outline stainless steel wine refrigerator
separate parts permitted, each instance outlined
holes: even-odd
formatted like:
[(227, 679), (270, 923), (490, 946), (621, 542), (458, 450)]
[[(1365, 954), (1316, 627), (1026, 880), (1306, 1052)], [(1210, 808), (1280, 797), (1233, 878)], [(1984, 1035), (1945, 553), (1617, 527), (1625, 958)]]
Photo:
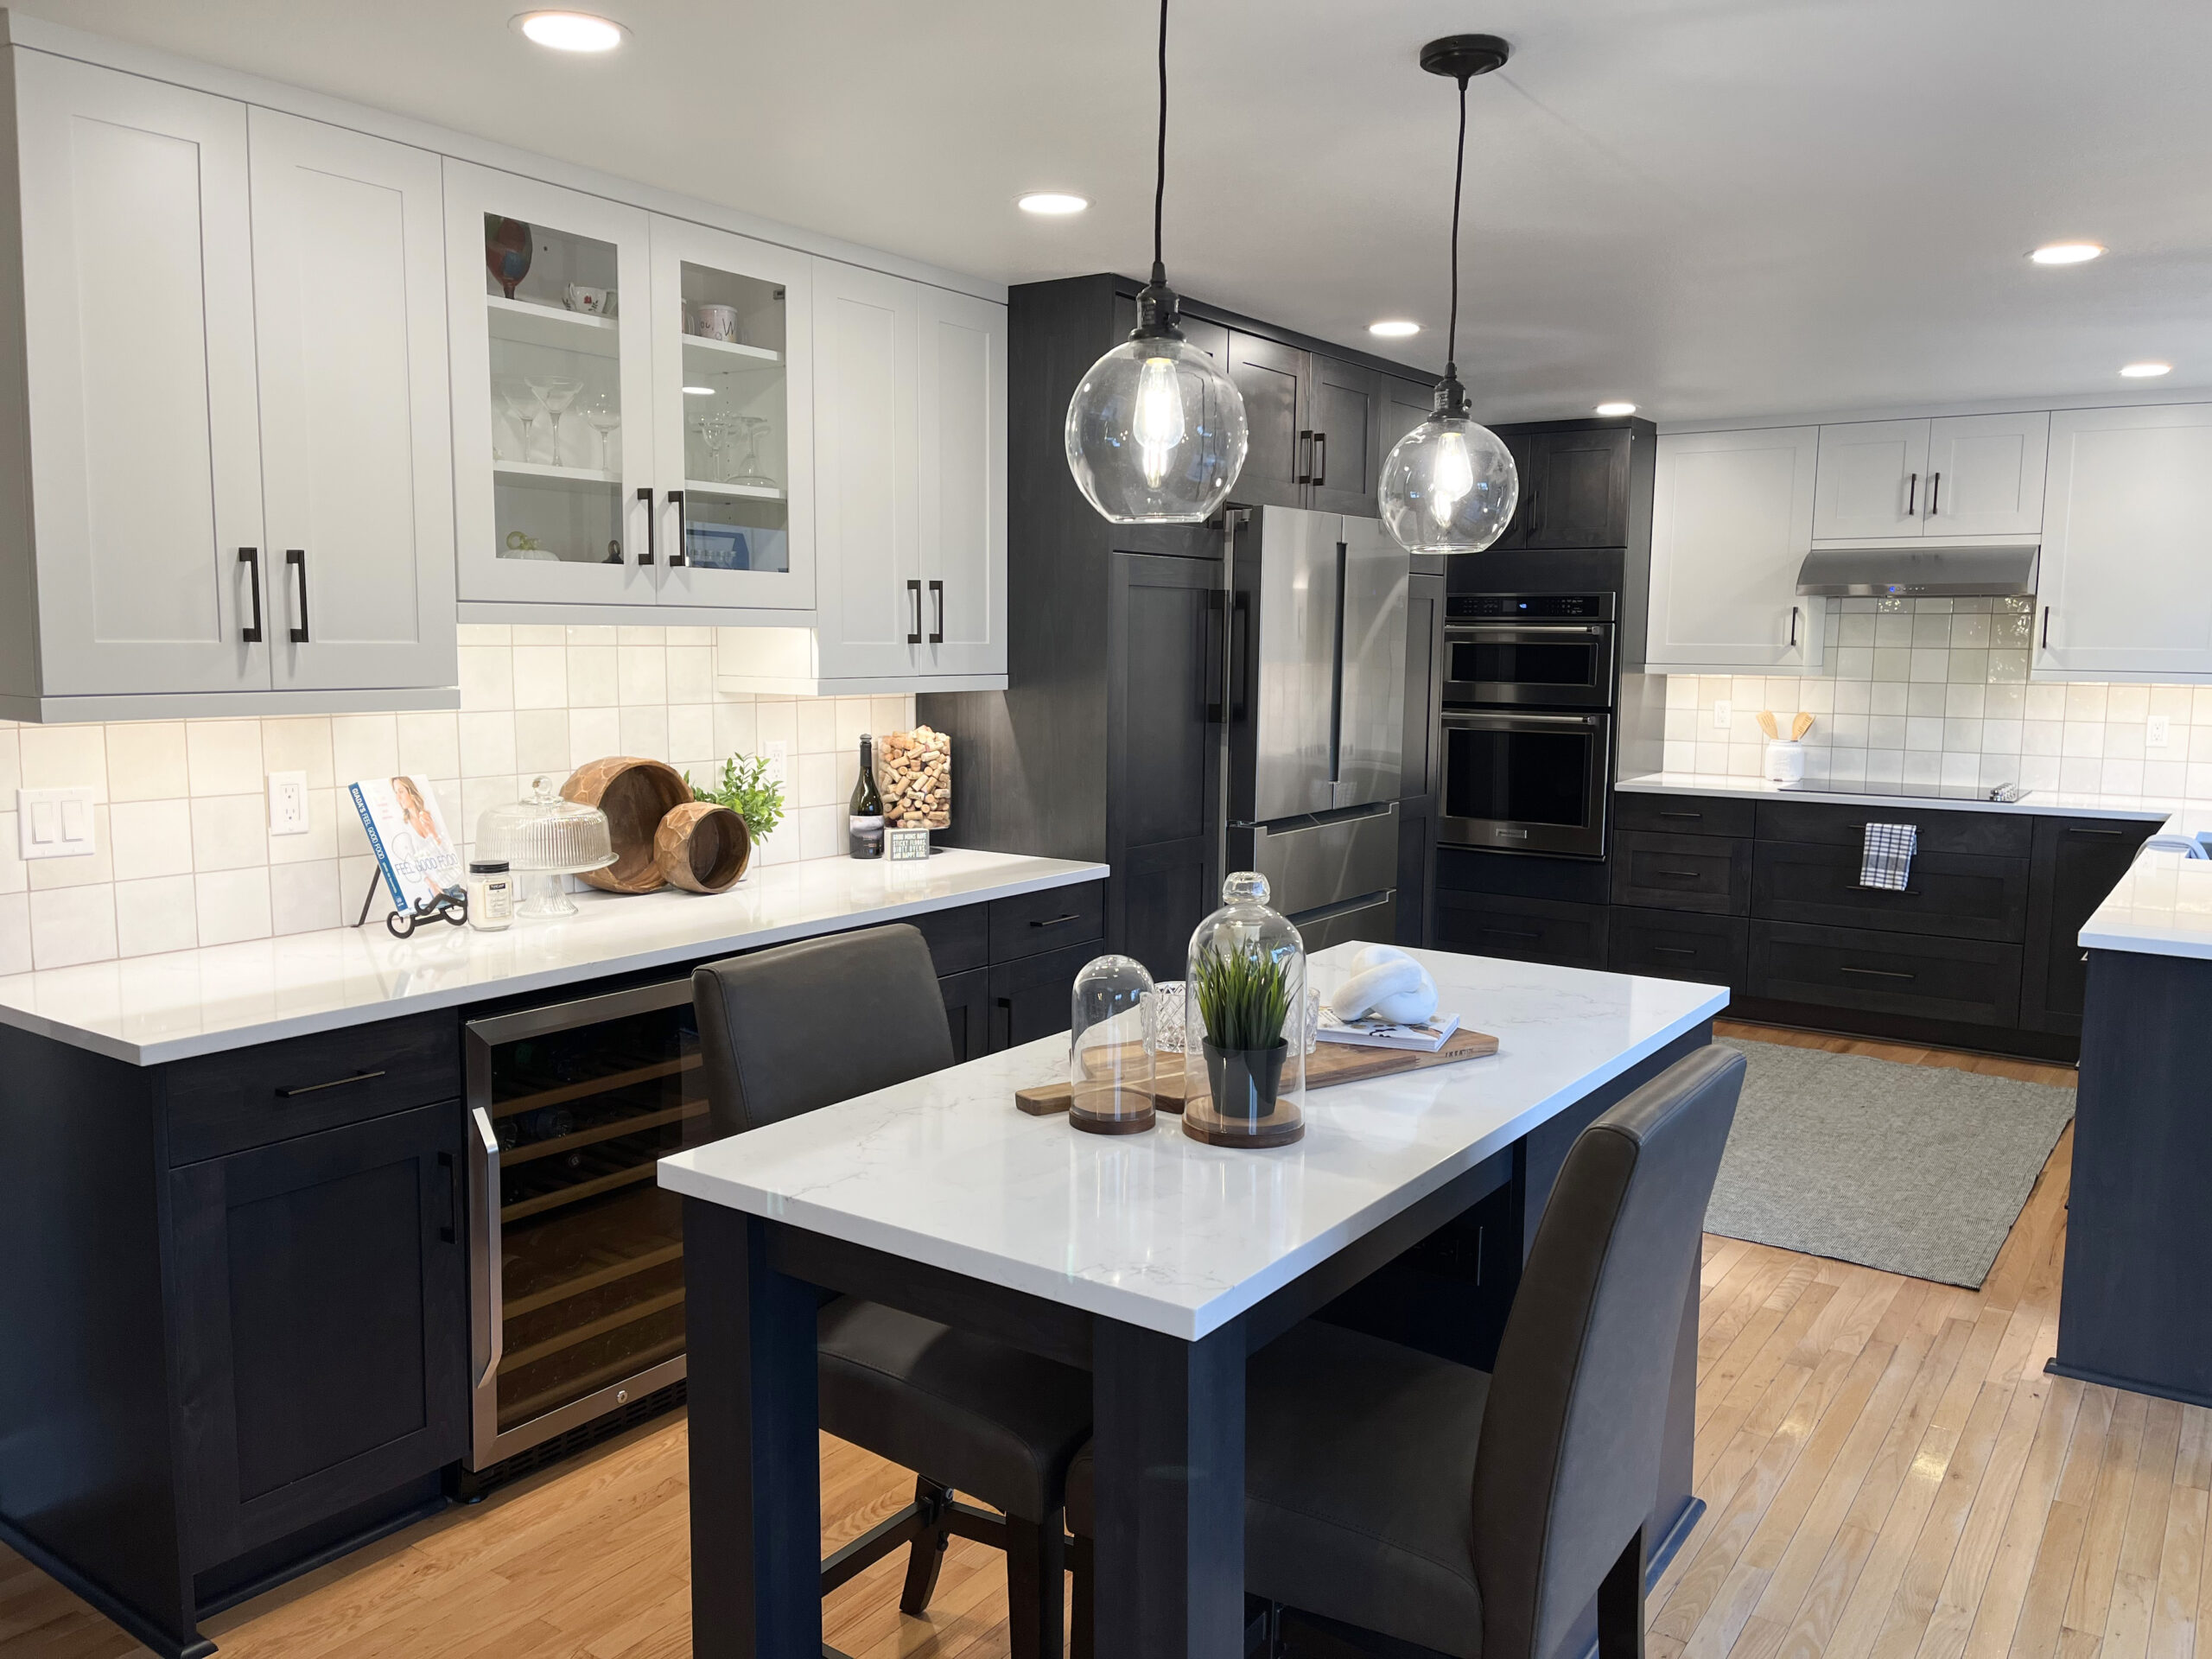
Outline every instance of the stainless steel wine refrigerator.
[(473, 1430), (469, 1469), (481, 1471), (613, 1413), (639, 1407), (684, 1379), (684, 1295), (680, 1201), (655, 1184), (658, 1159), (711, 1137), (689, 977), (472, 1021), (466, 1027), (467, 1103), (471, 1123)]

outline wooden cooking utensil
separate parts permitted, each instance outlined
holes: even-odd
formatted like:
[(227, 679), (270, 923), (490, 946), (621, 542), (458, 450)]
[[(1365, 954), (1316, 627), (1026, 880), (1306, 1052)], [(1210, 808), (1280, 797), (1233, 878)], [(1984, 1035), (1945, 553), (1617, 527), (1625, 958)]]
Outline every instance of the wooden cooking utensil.
[(1801, 741), (1814, 723), (1815, 715), (1808, 712), (1800, 712), (1793, 721), (1791, 734), (1793, 741)]
[(1775, 716), (1770, 711), (1761, 710), (1755, 716), (1759, 727), (1770, 740), (1778, 738), (1779, 734)]

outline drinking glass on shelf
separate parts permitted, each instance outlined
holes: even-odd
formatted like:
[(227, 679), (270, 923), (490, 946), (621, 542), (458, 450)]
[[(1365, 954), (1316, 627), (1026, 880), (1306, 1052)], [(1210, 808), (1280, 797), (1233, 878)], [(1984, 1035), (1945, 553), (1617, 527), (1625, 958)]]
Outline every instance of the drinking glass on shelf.
[(620, 417), (618, 402), (611, 393), (602, 391), (590, 395), (582, 404), (582, 414), (599, 438), (599, 463), (601, 470), (610, 472), (618, 470), (618, 464), (612, 449), (613, 440), (620, 427)]
[(704, 475), (709, 481), (721, 481), (724, 476), (722, 458), (727, 451), (730, 437), (727, 416), (710, 415), (702, 417), (702, 438), (709, 456), (708, 469)]
[(767, 417), (756, 416), (736, 416), (729, 418), (743, 448), (736, 463), (739, 468), (738, 474), (726, 480), (750, 487), (777, 488), (777, 480), (766, 474), (761, 467), (759, 454), (761, 435), (772, 423)]
[(562, 416), (582, 388), (582, 383), (570, 379), (553, 378), (531, 378), (527, 384), (548, 415), (550, 433), (546, 460), (550, 465), (562, 466), (566, 464), (562, 450)]

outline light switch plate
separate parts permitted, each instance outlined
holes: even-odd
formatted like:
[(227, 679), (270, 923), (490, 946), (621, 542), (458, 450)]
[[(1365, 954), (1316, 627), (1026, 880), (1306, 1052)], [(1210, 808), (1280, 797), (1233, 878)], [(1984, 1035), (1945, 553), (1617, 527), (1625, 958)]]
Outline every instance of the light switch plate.
[(2145, 747), (2151, 749), (2165, 749), (2171, 745), (2171, 717), (2164, 715), (2149, 716), (2146, 724)]
[(1730, 700), (1721, 699), (1715, 702), (1713, 705), (1713, 722), (1715, 729), (1731, 729), (1732, 719), (1732, 703)]
[(92, 855), (97, 849), (92, 785), (17, 789), (16, 794), (19, 829), (19, 855), (24, 861)]
[(269, 831), (272, 836), (302, 835), (309, 830), (306, 772), (302, 771), (272, 772), (268, 775)]

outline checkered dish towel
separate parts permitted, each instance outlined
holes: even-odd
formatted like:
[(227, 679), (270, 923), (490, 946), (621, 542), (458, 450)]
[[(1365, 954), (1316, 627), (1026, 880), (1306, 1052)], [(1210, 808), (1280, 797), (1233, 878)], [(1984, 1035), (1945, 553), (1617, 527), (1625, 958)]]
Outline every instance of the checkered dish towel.
[(1862, 887), (1905, 891), (1909, 880), (1911, 861), (1916, 849), (1916, 825), (1868, 823), (1865, 829), (1860, 880)]

